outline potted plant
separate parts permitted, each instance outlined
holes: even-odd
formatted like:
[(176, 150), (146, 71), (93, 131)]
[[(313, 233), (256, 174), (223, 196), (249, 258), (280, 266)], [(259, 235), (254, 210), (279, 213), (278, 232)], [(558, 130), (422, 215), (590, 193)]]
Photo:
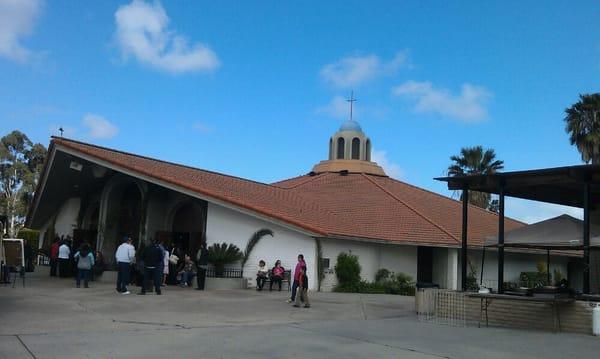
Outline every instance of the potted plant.
[(222, 277), (224, 271), (225, 265), (241, 260), (243, 258), (243, 254), (239, 248), (236, 245), (224, 243), (221, 244), (215, 243), (208, 248), (208, 262), (212, 264), (215, 268), (215, 275), (218, 277)]

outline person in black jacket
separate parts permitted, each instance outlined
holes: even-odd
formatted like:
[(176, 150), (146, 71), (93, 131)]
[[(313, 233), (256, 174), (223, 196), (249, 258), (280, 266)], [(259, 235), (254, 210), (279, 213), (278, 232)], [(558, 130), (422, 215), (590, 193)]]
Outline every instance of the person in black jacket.
[(153, 280), (154, 284), (155, 292), (157, 295), (161, 295), (161, 278), (162, 276), (161, 265), (163, 261), (164, 252), (159, 245), (157, 241), (145, 247), (141, 258), (144, 264), (144, 281), (143, 279), (140, 295), (146, 295), (146, 284), (149, 280)]
[(197, 253), (197, 286), (196, 290), (205, 290), (205, 283), (206, 273), (208, 262), (208, 250), (206, 246), (206, 241), (202, 241), (200, 248)]

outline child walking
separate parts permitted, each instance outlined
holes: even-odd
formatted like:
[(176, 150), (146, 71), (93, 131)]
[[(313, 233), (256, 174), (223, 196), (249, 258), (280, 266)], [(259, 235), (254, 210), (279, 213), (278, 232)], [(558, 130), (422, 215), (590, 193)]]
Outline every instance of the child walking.
[(308, 295), (308, 278), (306, 274), (307, 269), (306, 266), (302, 266), (300, 276), (299, 274), (298, 292), (296, 296), (295, 301), (294, 307), (300, 307), (300, 301), (303, 300), (305, 309), (310, 307)]

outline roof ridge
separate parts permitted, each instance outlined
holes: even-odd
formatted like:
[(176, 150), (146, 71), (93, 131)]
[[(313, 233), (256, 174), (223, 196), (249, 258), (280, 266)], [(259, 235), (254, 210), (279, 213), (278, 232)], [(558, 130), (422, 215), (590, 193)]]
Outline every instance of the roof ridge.
[[(284, 189), (295, 189), (308, 183), (315, 180), (316, 179), (322, 175), (320, 174), (324, 174), (324, 176), (326, 176), (330, 173), (321, 173), (317, 174), (313, 175), (315, 176), (310, 176), (305, 180), (292, 186), (288, 187), (282, 187), (278, 186), (274, 183), (273, 186)], [(298, 178), (306, 176), (307, 175), (303, 175), (301, 176), (293, 177), (289, 179), (281, 181), (275, 183), (280, 183), (291, 180), (294, 180)]]
[(390, 191), (363, 173), (360, 174), (374, 185), (379, 188), (391, 197), (404, 205), (418, 215), (445, 233), (458, 242), (461, 241), (455, 236), (443, 227), (439, 225), (431, 219), (423, 214), (419, 211), (408, 204), (402, 200)]
[(159, 162), (167, 164), (181, 167), (204, 172), (249, 182), (271, 187), (277, 187), (270, 184), (237, 176), (230, 175), (215, 171), (208, 170), (179, 163), (167, 161), (159, 159), (152, 157), (141, 155), (129, 152), (108, 147), (97, 145), (76, 140), (66, 138), (62, 137), (52, 136), (50, 137), (54, 140), (65, 141), (92, 147), (104, 150), (120, 153), (126, 155)]
[[(389, 179), (411, 187), (420, 190), (437, 196), (450, 201), (461, 203), (461, 201), (452, 198), (444, 195), (425, 188), (420, 187), (394, 178), (388, 177)], [(469, 202), (469, 207), (479, 211), (483, 211), (485, 213), (496, 216), (499, 216), (499, 214), (474, 205)], [(504, 217), (506, 218), (524, 225), (527, 225), (527, 223), (521, 221), (510, 217)]]

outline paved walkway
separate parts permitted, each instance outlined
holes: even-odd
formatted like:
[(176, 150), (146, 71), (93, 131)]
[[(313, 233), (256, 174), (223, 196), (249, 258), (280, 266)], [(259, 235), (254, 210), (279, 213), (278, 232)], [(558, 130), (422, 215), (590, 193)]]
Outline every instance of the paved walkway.
[(308, 309), (292, 307), (285, 303), (287, 292), (225, 291), (204, 292), (167, 286), (162, 296), (119, 295), (114, 291), (112, 283), (93, 283), (91, 289), (76, 289), (70, 280), (50, 279), (33, 276), (24, 288), (0, 287), (0, 358), (180, 358), (192, 357), (215, 358), (287, 358), (291, 357), (328, 358), (504, 358), (508, 357), (531, 358), (594, 358), (600, 353), (600, 339), (588, 336), (492, 328), (456, 328), (419, 322), (413, 312), (413, 298), (383, 295), (360, 295), (329, 293), (312, 293), (312, 307)]

